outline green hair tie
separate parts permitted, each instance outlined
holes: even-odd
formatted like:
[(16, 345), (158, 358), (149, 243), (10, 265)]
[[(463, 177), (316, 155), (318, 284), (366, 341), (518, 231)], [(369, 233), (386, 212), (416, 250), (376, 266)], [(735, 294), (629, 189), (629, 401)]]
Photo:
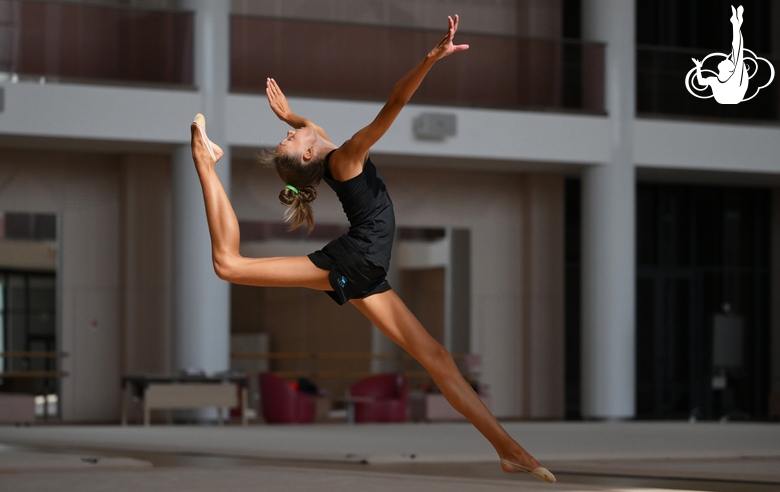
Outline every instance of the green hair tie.
[(293, 186), (289, 184), (288, 184), (284, 187), (292, 191), (297, 195), (299, 194), (299, 190)]

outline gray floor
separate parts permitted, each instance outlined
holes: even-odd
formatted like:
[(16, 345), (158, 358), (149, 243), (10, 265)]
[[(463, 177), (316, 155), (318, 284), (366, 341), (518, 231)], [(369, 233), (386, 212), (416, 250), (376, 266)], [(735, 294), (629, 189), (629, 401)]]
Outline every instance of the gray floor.
[(469, 424), (427, 424), (276, 426), (155, 426), (151, 427), (73, 426), (0, 427), (0, 490), (257, 490), (378, 491), (403, 489), (413, 491), (505, 490), (616, 491), (644, 492), (654, 490), (723, 491), (759, 492), (780, 490), (780, 425), (732, 423), (506, 423), (507, 430), (558, 477), (558, 483), (550, 487), (526, 474), (503, 474), (492, 449)]

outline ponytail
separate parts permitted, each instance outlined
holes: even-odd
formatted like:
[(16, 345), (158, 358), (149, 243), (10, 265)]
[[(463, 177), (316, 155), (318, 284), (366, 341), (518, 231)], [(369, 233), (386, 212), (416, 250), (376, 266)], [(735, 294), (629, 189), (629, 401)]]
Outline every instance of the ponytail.
[(316, 187), (320, 182), (324, 173), (324, 159), (313, 160), (304, 163), (300, 155), (292, 155), (276, 152), (269, 149), (260, 155), (260, 162), (270, 167), (274, 167), (286, 185), (279, 194), (279, 201), (288, 208), (284, 215), (285, 221), (289, 223), (289, 231), (295, 230), (305, 222), (309, 233), (311, 232), (314, 226), (314, 215), (311, 203), (317, 196)]
[(284, 187), (279, 195), (280, 202), (288, 208), (284, 215), (285, 221), (290, 223), (288, 230), (291, 231), (296, 229), (306, 222), (307, 226), (307, 232), (310, 233), (314, 226), (314, 222), (313, 211), (311, 203), (317, 196), (316, 188), (309, 186), (303, 187), (294, 191), (293, 186), (289, 185)]

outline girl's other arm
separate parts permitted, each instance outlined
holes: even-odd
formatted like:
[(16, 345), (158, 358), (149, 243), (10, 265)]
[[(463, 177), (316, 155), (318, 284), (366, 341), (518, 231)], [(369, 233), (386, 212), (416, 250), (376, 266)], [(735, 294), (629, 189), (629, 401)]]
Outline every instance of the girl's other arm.
[(455, 52), (465, 50), (469, 48), (467, 44), (453, 45), (453, 39), (458, 26), (459, 19), (457, 15), (453, 18), (448, 16), (449, 27), (448, 32), (436, 47), (395, 85), (386, 103), (377, 116), (369, 125), (359, 131), (349, 140), (342, 145), (333, 155), (331, 159), (332, 172), (342, 174), (340, 170), (344, 169), (346, 175), (336, 179), (348, 179), (360, 173), (363, 165), (370, 149), (386, 132), (417, 89), (427, 73), (435, 62)]
[(268, 77), (267, 81), (266, 94), (271, 108), (278, 118), (294, 128), (297, 129), (308, 126), (312, 126), (322, 137), (329, 141), (331, 141), (322, 128), (307, 119), (297, 115), (291, 111), (289, 104), (285, 96), (274, 79)]

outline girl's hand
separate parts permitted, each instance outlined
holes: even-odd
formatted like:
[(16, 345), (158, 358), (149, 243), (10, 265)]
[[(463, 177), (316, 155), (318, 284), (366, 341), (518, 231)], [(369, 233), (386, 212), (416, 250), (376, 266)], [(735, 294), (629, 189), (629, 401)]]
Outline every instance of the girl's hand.
[(458, 27), (459, 19), (458, 15), (455, 15), (454, 19), (448, 15), (449, 28), (448, 32), (439, 44), (429, 53), (429, 57), (434, 60), (438, 60), (451, 54), (458, 51), (462, 51), (468, 49), (469, 45), (465, 44), (457, 45), (453, 45), (453, 39)]
[(286, 98), (277, 84), (274, 79), (268, 77), (266, 85), (266, 94), (271, 108), (278, 118), (286, 122), (287, 122), (292, 112)]

